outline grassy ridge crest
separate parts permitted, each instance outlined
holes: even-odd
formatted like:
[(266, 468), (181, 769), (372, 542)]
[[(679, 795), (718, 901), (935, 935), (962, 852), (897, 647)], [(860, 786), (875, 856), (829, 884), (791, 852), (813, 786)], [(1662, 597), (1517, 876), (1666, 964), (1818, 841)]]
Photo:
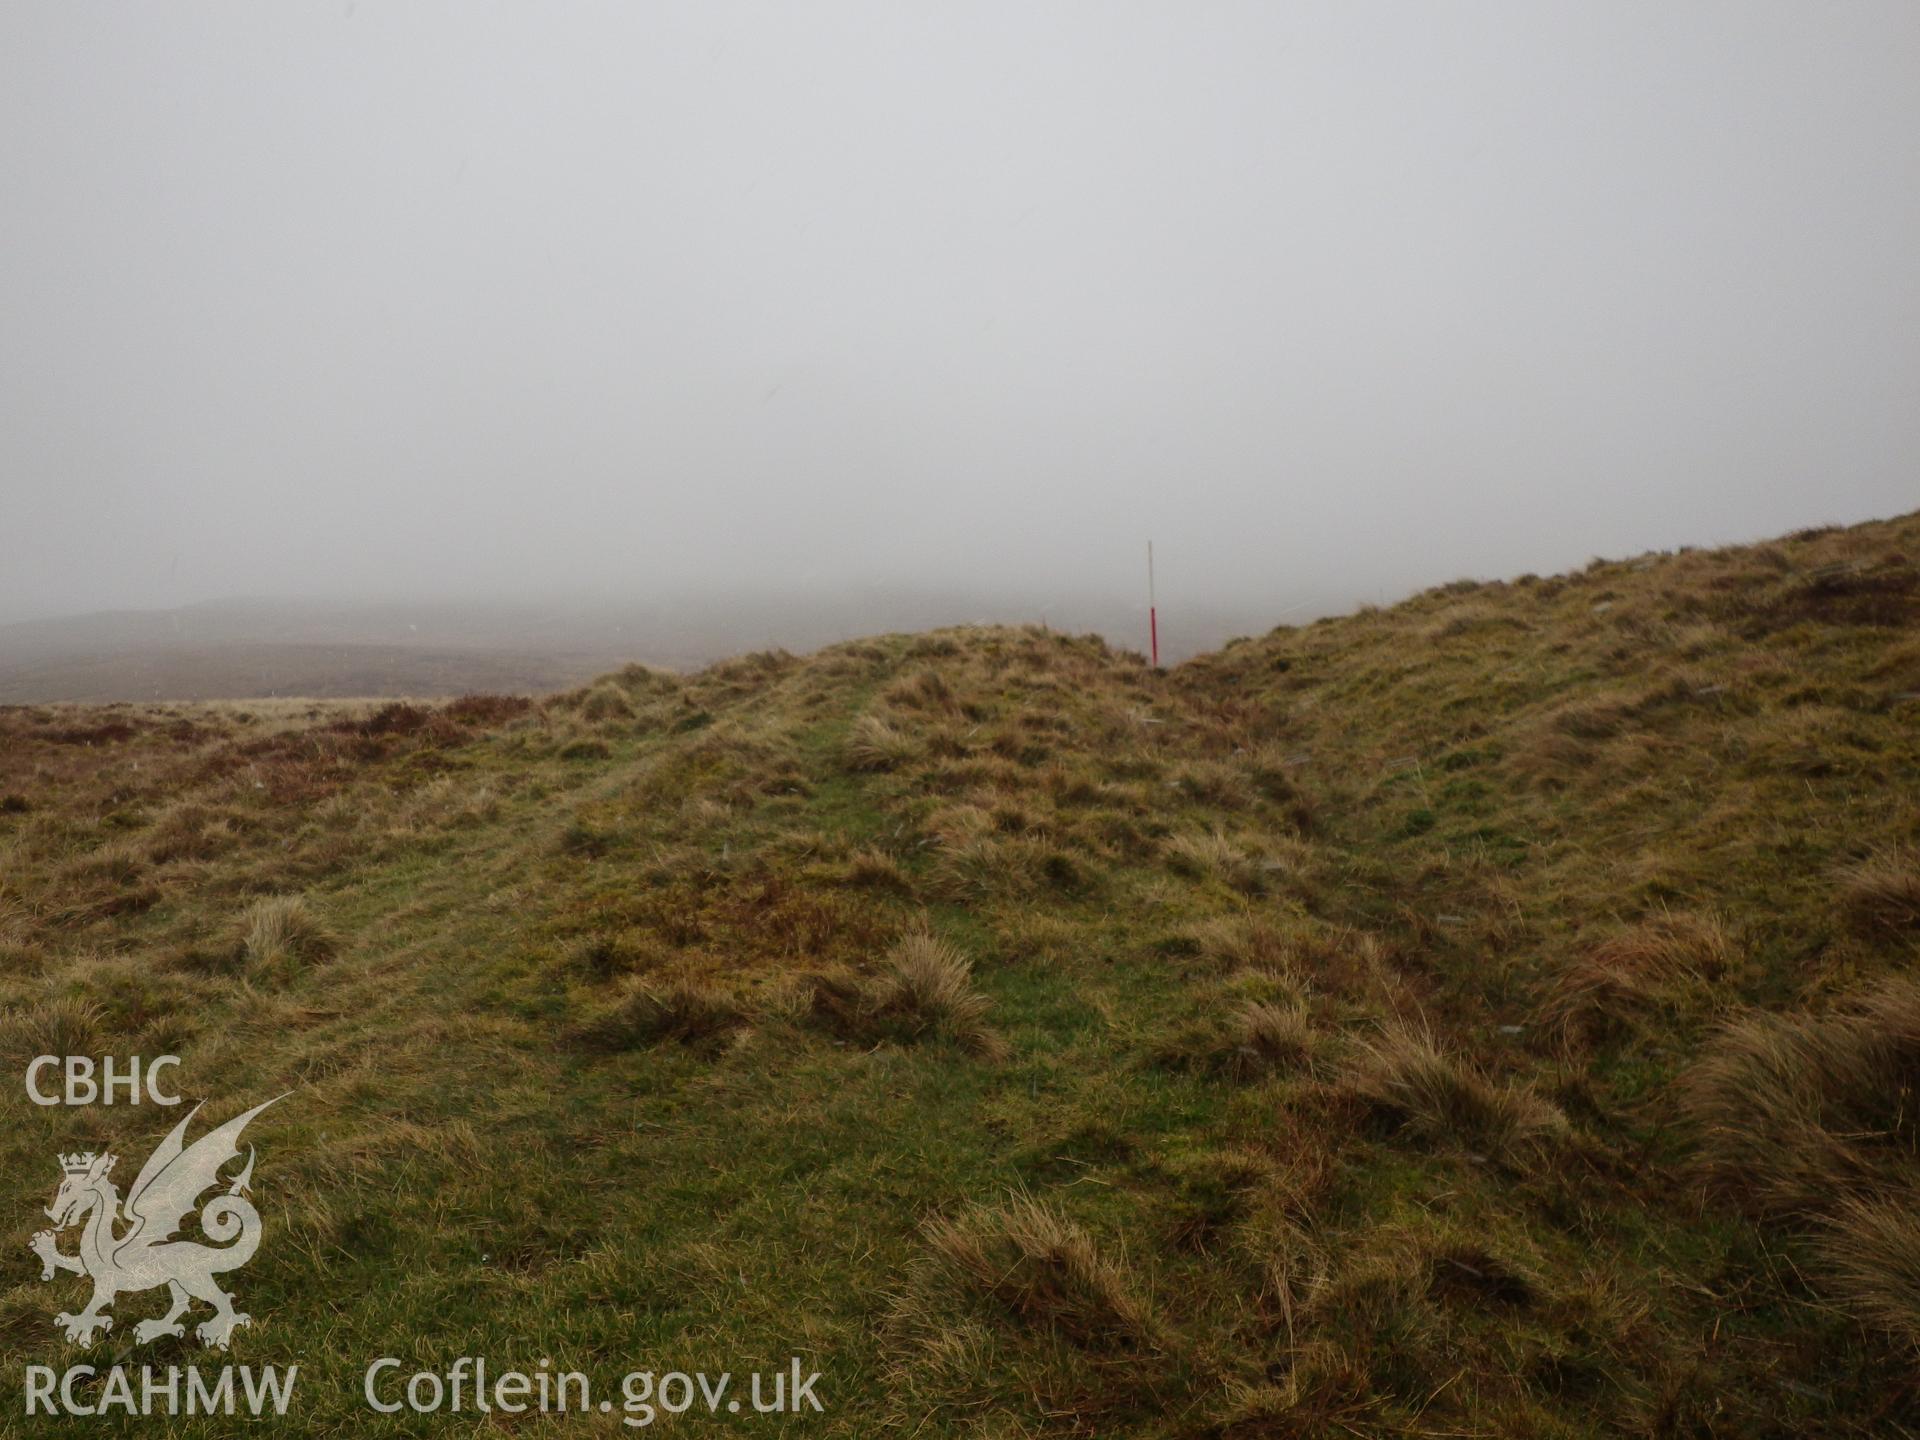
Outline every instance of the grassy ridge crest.
[[(255, 1178), (269, 1239), (235, 1283), (258, 1323), (235, 1338), (236, 1362), (302, 1364), (303, 1398), (288, 1433), (419, 1433), (361, 1408), (358, 1373), (372, 1356), (556, 1358), (579, 1370), (777, 1368), (797, 1353), (826, 1376), (810, 1433), (1276, 1435), (1879, 1434), (1920, 1427), (1920, 1007), (1911, 978), (1920, 920), (1920, 517), (1595, 564), (1574, 575), (1440, 586), (1400, 604), (1242, 640), (1162, 674), (1094, 637), (984, 626), (742, 657), (685, 677), (633, 666), (542, 701), (476, 695), (440, 705), (301, 702), (0, 708), (0, 1062), (15, 1076), (36, 1053), (182, 1055), (181, 1084), (215, 1122), (281, 1090)], [(133, 1168), (174, 1119), (146, 1108), (34, 1108), (12, 1081), (0, 1202), (0, 1343), (7, 1365), (72, 1361), (50, 1325), (81, 1282), (42, 1283), (27, 1251), (65, 1151), (118, 1148)], [(198, 1353), (162, 1339), (140, 1358), (181, 1364)]]

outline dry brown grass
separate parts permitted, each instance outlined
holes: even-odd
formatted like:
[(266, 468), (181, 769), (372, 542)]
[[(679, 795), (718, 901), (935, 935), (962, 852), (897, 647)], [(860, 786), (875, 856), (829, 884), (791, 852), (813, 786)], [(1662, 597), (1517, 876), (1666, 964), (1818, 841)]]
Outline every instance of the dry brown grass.
[(1920, 928), (1920, 853), (1910, 848), (1887, 849), (1841, 872), (1841, 894), (1849, 915), (1864, 928), (1896, 931)]
[(93, 1055), (103, 1020), (103, 1009), (95, 1002), (69, 997), (55, 997), (9, 1009), (0, 1019), (0, 1055), (15, 1069), (42, 1055)]
[(1230, 1062), (1235, 1073), (1245, 1079), (1276, 1072), (1291, 1072), (1309, 1069), (1319, 1047), (1319, 1038), (1304, 1005), (1250, 1001), (1233, 1016), (1233, 1045)]
[(1262, 797), (1281, 811), (1302, 835), (1311, 832), (1316, 826), (1315, 806), (1311, 796), (1294, 780), (1294, 756), (1284, 746), (1266, 743), (1252, 747), (1237, 757), (1254, 788)]
[(574, 1041), (586, 1048), (610, 1051), (638, 1049), (672, 1042), (711, 1054), (749, 1028), (752, 1016), (732, 994), (711, 984), (684, 979), (662, 983), (640, 978), (631, 982), (613, 1006), (573, 1032)]
[(1860, 1319), (1897, 1337), (1908, 1346), (1920, 1349), (1920, 1209), (1905, 1198), (1843, 1199), (1815, 1233), (1811, 1245), (1822, 1269), (1825, 1285)]
[(1008, 1053), (1003, 1039), (987, 1024), (992, 1002), (974, 986), (971, 962), (951, 945), (929, 934), (916, 931), (892, 946), (877, 974), (864, 975), (841, 965), (797, 976), (780, 989), (774, 1002), (775, 1011), (844, 1039), (870, 1046), (883, 1043), (910, 1044), (932, 1040), (948, 1042), (978, 1058), (998, 1060)]
[[(1437, 1206), (1434, 1211), (1344, 1234), (1316, 1268), (1292, 1314), (1291, 1366), (1259, 1398), (1270, 1428), (1248, 1428), (1252, 1435), (1388, 1434), (1521, 1436), (1621, 1432), (1623, 1416), (1603, 1394), (1585, 1388), (1637, 1342), (1646, 1312), (1583, 1275), (1553, 1273), (1546, 1255), (1511, 1229), (1464, 1224)], [(1580, 1387), (1586, 1410), (1574, 1426), (1552, 1419), (1536, 1402), (1540, 1365), (1550, 1366), (1559, 1382)], [(1407, 1407), (1421, 1416), (1419, 1425), (1403, 1426), (1364, 1412), (1382, 1406)]]
[(1261, 894), (1267, 886), (1267, 874), (1262, 857), (1251, 853), (1218, 829), (1207, 834), (1175, 836), (1163, 847), (1168, 867), (1176, 874), (1191, 879), (1215, 879), (1235, 890), (1251, 896)]
[(1219, 996), (1215, 1013), (1175, 1030), (1152, 1050), (1152, 1061), (1167, 1068), (1217, 1073), (1246, 1083), (1269, 1076), (1310, 1073), (1324, 1046), (1305, 1001), (1295, 996), (1275, 998), (1256, 995), (1237, 998), (1228, 990)]
[(148, 858), (143, 848), (133, 840), (117, 839), (98, 846), (70, 860), (61, 868), (62, 879), (84, 885), (90, 882), (116, 887), (128, 886), (140, 881), (147, 867)]
[(1561, 970), (1541, 1006), (1542, 1021), (1568, 1039), (1592, 1040), (1635, 1021), (1661, 1003), (1704, 1003), (1735, 964), (1736, 951), (1722, 923), (1714, 916), (1668, 913), (1622, 930), (1584, 951)]
[(895, 683), (885, 693), (886, 700), (901, 708), (933, 714), (957, 715), (963, 708), (950, 682), (940, 670), (930, 668), (921, 670)]
[(1088, 888), (1095, 878), (1085, 865), (1061, 845), (1026, 835), (1001, 836), (985, 833), (941, 849), (930, 876), (940, 893), (957, 900), (1012, 899), (1028, 897), (1047, 891), (1071, 892)]
[(1430, 1141), (1460, 1145), (1492, 1157), (1517, 1159), (1566, 1133), (1567, 1119), (1558, 1109), (1520, 1084), (1496, 1084), (1472, 1065), (1442, 1049), (1432, 1031), (1422, 1024), (1394, 1023), (1359, 1049), (1346, 1078), (1352, 1092), (1400, 1120), (1414, 1133)]
[(256, 901), (241, 917), (238, 950), (245, 965), (255, 973), (287, 973), (295, 969), (323, 962), (333, 957), (338, 943), (301, 896), (277, 896)]
[(1243, 914), (1211, 917), (1185, 927), (1184, 938), (1193, 944), (1201, 955), (1224, 971), (1247, 970), (1283, 975), (1293, 975), (1297, 956), (1292, 935), (1262, 915)]
[(1377, 983), (1388, 954), (1378, 935), (1303, 917), (1250, 913), (1208, 918), (1185, 927), (1182, 937), (1196, 947), (1200, 955), (1223, 971), (1245, 970), (1311, 982), (1318, 988), (1346, 993), (1364, 990)]
[(158, 865), (183, 860), (208, 860), (232, 848), (241, 837), (242, 815), (231, 807), (216, 807), (195, 801), (181, 801), (163, 811), (145, 833), (143, 840), (149, 858)]
[(893, 855), (874, 847), (863, 847), (847, 857), (843, 874), (845, 884), (861, 888), (905, 894), (912, 891), (912, 881), (907, 871)]
[(1256, 801), (1256, 792), (1248, 773), (1239, 766), (1221, 761), (1193, 761), (1176, 767), (1167, 782), (1179, 794), (1216, 812), (1232, 812), (1250, 809)]
[(0, 883), (0, 946), (26, 946), (32, 943), (37, 926), (37, 918), (34, 906), (3, 883)]
[(868, 714), (857, 719), (851, 728), (846, 747), (848, 765), (854, 770), (876, 772), (901, 768), (912, 763), (922, 752), (922, 747), (912, 736), (878, 715)]
[(1904, 977), (1884, 982), (1853, 1005), (1824, 1015), (1752, 1013), (1729, 1022), (1680, 1083), (1679, 1106), (1698, 1139), (1698, 1163), (1707, 1180), (1761, 1214), (1784, 1216), (1825, 1213), (1837, 1200), (1873, 1187), (1911, 1185), (1920, 1175), (1913, 1156), (1920, 1145), (1920, 982)]
[(974, 986), (971, 961), (947, 943), (929, 934), (911, 934), (900, 941), (888, 954), (882, 974), (867, 985), (861, 1007), (871, 1023), (911, 1039), (943, 1038), (974, 1054), (992, 1058), (1004, 1053), (1003, 1044), (986, 1022), (992, 1002)]
[(1000, 1205), (971, 1205), (952, 1217), (935, 1217), (924, 1228), (932, 1259), (948, 1279), (964, 1289), (991, 1298), (1023, 1324), (1052, 1328), (1083, 1348), (1149, 1353), (1163, 1347), (1168, 1329), (1154, 1308), (1141, 1294), (1126, 1264), (1105, 1252), (1087, 1231), (1044, 1202), (1021, 1194)]

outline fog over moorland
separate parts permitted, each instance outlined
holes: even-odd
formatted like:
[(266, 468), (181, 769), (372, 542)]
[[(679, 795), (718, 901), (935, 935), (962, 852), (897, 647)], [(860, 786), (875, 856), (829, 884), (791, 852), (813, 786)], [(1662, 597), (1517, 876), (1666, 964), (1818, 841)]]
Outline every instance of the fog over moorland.
[(346, 4), (29, 7), (0, 11), (0, 622), (262, 595), (318, 603), (608, 607), (766, 595), (798, 612), (830, 592), (831, 629), (1013, 612), (1123, 625), (1144, 601), (1144, 540), (1156, 541), (1162, 605), (1206, 629), (1261, 628), (1456, 577), (1564, 569), (1593, 555), (1736, 540), (1912, 508), (1920, 442), (1920, 11), (1908, 4), (1027, 6)]

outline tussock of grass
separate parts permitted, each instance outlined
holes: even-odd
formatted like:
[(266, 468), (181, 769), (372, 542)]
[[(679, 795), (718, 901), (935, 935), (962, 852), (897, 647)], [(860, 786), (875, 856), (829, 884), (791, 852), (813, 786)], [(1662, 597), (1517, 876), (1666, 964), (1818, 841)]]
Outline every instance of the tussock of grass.
[(52, 957), (44, 947), (34, 942), (17, 938), (10, 938), (0, 931), (0, 976), (25, 978), (40, 975), (47, 969)]
[(499, 814), (499, 797), (488, 785), (474, 785), (459, 776), (439, 776), (415, 791), (401, 808), (395, 828), (401, 831), (417, 833), (485, 825)]
[(845, 862), (844, 880), (847, 885), (869, 889), (906, 894), (911, 892), (912, 882), (907, 872), (895, 858), (884, 851), (871, 847), (865, 847), (851, 854)]
[(1225, 762), (1205, 761), (1189, 763), (1176, 769), (1169, 782), (1177, 792), (1213, 811), (1236, 811), (1250, 808), (1255, 801), (1256, 793), (1248, 773), (1242, 768)]
[(1244, 970), (1312, 982), (1319, 988), (1346, 991), (1363, 989), (1373, 982), (1385, 959), (1384, 947), (1378, 937), (1360, 930), (1290, 917), (1283, 919), (1257, 913), (1212, 917), (1185, 927), (1181, 935), (1201, 956), (1223, 971)]
[(1593, 1039), (1632, 1022), (1663, 1001), (1682, 1003), (1690, 996), (1703, 1002), (1734, 964), (1735, 950), (1721, 923), (1712, 916), (1668, 914), (1621, 931), (1589, 949), (1566, 966), (1555, 981), (1542, 1007), (1542, 1020), (1568, 1038)]
[(129, 886), (140, 880), (146, 870), (148, 858), (142, 847), (130, 840), (115, 840), (99, 846), (69, 861), (63, 871), (64, 877), (77, 882), (95, 882), (112, 886)]
[(232, 808), (218, 809), (198, 802), (188, 801), (175, 804), (160, 814), (143, 837), (148, 858), (158, 865), (184, 860), (208, 860), (226, 851), (238, 842), (239, 831)]
[[(1271, 1433), (1320, 1434), (1330, 1411), (1351, 1415), (1400, 1407), (1426, 1413), (1446, 1386), (1470, 1380), (1476, 1391), (1469, 1407), (1478, 1433), (1516, 1436), (1558, 1432), (1533, 1399), (1540, 1366), (1548, 1367), (1560, 1385), (1584, 1391), (1612, 1369), (1620, 1352), (1637, 1341), (1644, 1315), (1576, 1273), (1556, 1282), (1543, 1271), (1543, 1256), (1522, 1238), (1476, 1231), (1440, 1213), (1348, 1233), (1306, 1287), (1293, 1324), (1314, 1338), (1293, 1347), (1293, 1363), (1265, 1398), (1272, 1420), (1293, 1422)], [(1584, 1418), (1596, 1432), (1616, 1432), (1622, 1415), (1603, 1409)], [(1355, 1433), (1399, 1433), (1383, 1413)]]
[(586, 690), (579, 700), (578, 712), (582, 719), (595, 724), (632, 720), (634, 714), (633, 705), (626, 691), (611, 680), (604, 680)]
[(1261, 797), (1280, 810), (1301, 834), (1311, 833), (1317, 825), (1313, 799), (1295, 781), (1293, 774), (1294, 757), (1282, 746), (1267, 743), (1254, 747), (1239, 758), (1254, 789)]
[(710, 1053), (718, 1050), (750, 1025), (753, 1017), (739, 1001), (719, 987), (683, 979), (661, 984), (643, 979), (633, 982), (613, 1006), (574, 1032), (574, 1040), (584, 1048), (605, 1051), (631, 1050), (671, 1043)]
[(1377, 1427), (1380, 1404), (1369, 1395), (1366, 1375), (1340, 1347), (1326, 1342), (1309, 1342), (1291, 1348), (1286, 1366), (1275, 1366), (1276, 1380), (1255, 1382), (1240, 1378), (1226, 1383), (1217, 1399), (1211, 1432), (1226, 1436), (1256, 1436), (1266, 1440), (1313, 1440), (1326, 1435), (1366, 1435), (1371, 1420)]
[[(1147, 1354), (1164, 1347), (1168, 1327), (1140, 1292), (1126, 1265), (1103, 1250), (1088, 1232), (1047, 1204), (1027, 1196), (1017, 1196), (998, 1206), (971, 1205), (952, 1217), (936, 1217), (925, 1226), (926, 1245), (939, 1271), (952, 1283), (998, 1302), (1010, 1316), (1024, 1324), (1052, 1328), (1081, 1347)], [(939, 1324), (948, 1304), (936, 1287), (923, 1301), (938, 1308), (928, 1319)]]
[(1905, 977), (1887, 981), (1850, 1007), (1827, 1014), (1746, 1015), (1728, 1023), (1682, 1080), (1679, 1102), (1698, 1139), (1698, 1162), (1707, 1179), (1764, 1215), (1788, 1216), (1822, 1213), (1837, 1200), (1871, 1186), (1913, 1184), (1920, 1176), (1914, 1157), (1920, 1149), (1920, 982)]
[(1886, 850), (1841, 872), (1841, 893), (1848, 912), (1863, 928), (1906, 931), (1920, 927), (1920, 852), (1904, 848)]
[(768, 1008), (779, 1018), (816, 1026), (844, 1040), (858, 1040), (875, 1044), (880, 1038), (866, 1024), (867, 1009), (866, 1000), (871, 980), (843, 964), (795, 975), (774, 990)]
[(283, 972), (327, 961), (333, 957), (338, 943), (302, 897), (282, 896), (258, 900), (241, 916), (239, 950), (244, 964), (255, 973)]
[(1442, 1049), (1431, 1030), (1420, 1024), (1395, 1024), (1361, 1046), (1346, 1078), (1353, 1092), (1401, 1120), (1415, 1133), (1431, 1141), (1460, 1145), (1492, 1157), (1515, 1158), (1567, 1132), (1567, 1119), (1558, 1109), (1523, 1086), (1496, 1084), (1467, 1062)]
[(576, 940), (568, 947), (567, 958), (572, 967), (592, 979), (602, 981), (643, 974), (662, 962), (666, 954), (665, 947), (644, 932), (595, 933)]
[(930, 1039), (944, 1040), (976, 1056), (995, 1060), (1005, 1054), (1005, 1044), (986, 1022), (992, 1002), (974, 986), (971, 961), (946, 942), (924, 932), (905, 936), (889, 951), (879, 974), (864, 978), (844, 969), (819, 972), (803, 978), (795, 1003), (801, 1014), (845, 1038), (873, 1044), (886, 1039), (905, 1044)]
[(1862, 1321), (1890, 1333), (1908, 1346), (1920, 1349), (1920, 1208), (1910, 1198), (1842, 1199), (1813, 1236), (1812, 1245), (1827, 1287)]
[(991, 1004), (973, 987), (970, 961), (940, 939), (925, 934), (905, 937), (888, 956), (886, 978), (873, 995), (876, 1012), (902, 1016), (929, 1028), (942, 1027), (958, 1032), (977, 1029)]
[(939, 892), (957, 900), (1017, 899), (1048, 890), (1069, 893), (1090, 887), (1094, 879), (1092, 873), (1067, 850), (1048, 841), (1023, 835), (1005, 836), (982, 835), (942, 849), (933, 866), (931, 878)]
[(1213, 878), (1244, 894), (1259, 895), (1266, 887), (1267, 877), (1263, 861), (1217, 830), (1203, 835), (1181, 835), (1167, 842), (1164, 850), (1169, 868), (1176, 874), (1195, 879)]
[(1243, 1006), (1234, 1017), (1229, 1062), (1234, 1072), (1245, 1079), (1276, 1072), (1290, 1072), (1309, 1069), (1320, 1043), (1305, 1006), (1252, 1001)]
[(21, 897), (0, 884), (0, 945), (26, 947), (32, 944), (37, 921), (34, 908)]
[(846, 748), (849, 767), (859, 771), (887, 771), (907, 766), (920, 755), (921, 747), (913, 737), (878, 715), (866, 714), (856, 720), (850, 732)]
[(1245, 970), (1282, 974), (1291, 974), (1293, 951), (1284, 932), (1265, 916), (1252, 913), (1211, 917), (1185, 926), (1179, 940), (1224, 971)]
[(98, 1003), (71, 997), (55, 997), (12, 1008), (0, 1016), (0, 1055), (16, 1070), (40, 1055), (94, 1055), (104, 1013)]
[(670, 671), (638, 663), (629, 663), (612, 674), (611, 678), (632, 694), (669, 694), (681, 686), (681, 678)]
[(890, 687), (886, 693), (886, 699), (900, 708), (937, 714), (958, 714), (962, 707), (949, 681), (938, 669), (924, 669)]
[(1216, 1072), (1241, 1081), (1252, 1081), (1274, 1074), (1308, 1073), (1323, 1044), (1305, 1004), (1283, 1000), (1245, 999), (1225, 1009), (1222, 1015), (1187, 1026), (1158, 1047), (1153, 1058), (1165, 1067)]

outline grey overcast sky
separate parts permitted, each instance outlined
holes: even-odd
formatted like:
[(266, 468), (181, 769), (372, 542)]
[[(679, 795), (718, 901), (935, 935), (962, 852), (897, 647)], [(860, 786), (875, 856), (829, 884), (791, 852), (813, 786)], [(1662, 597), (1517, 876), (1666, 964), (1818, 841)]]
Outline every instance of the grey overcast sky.
[(1165, 591), (1256, 607), (1371, 598), (1454, 577), (1564, 568), (1591, 557), (1891, 514), (1920, 505), (1920, 11), (1914, 0), (1515, 3), (696, 3), (4, 2), (0, 19), (0, 619), (248, 594), (489, 597), (827, 579), (1135, 592), (1151, 534)]

